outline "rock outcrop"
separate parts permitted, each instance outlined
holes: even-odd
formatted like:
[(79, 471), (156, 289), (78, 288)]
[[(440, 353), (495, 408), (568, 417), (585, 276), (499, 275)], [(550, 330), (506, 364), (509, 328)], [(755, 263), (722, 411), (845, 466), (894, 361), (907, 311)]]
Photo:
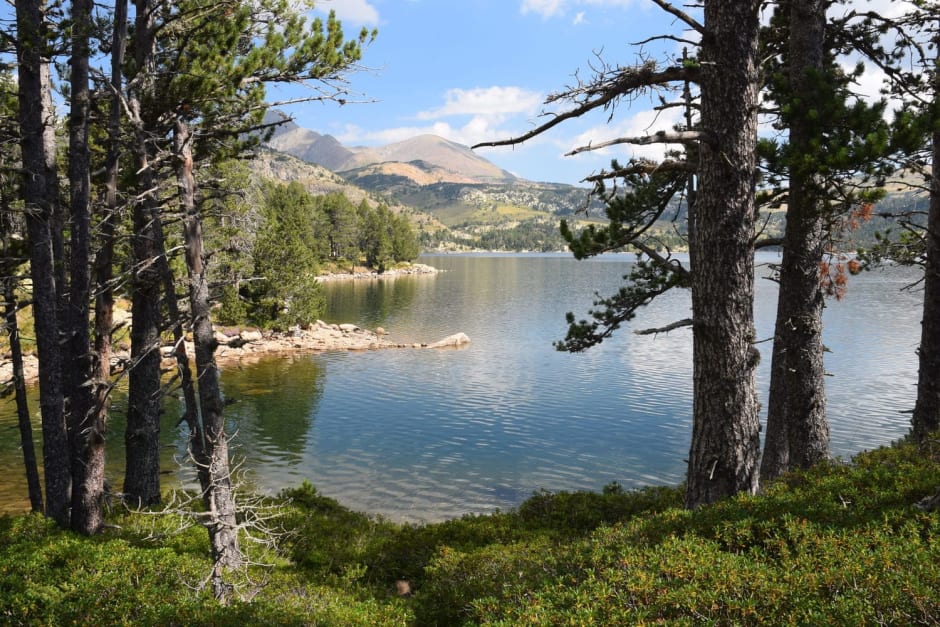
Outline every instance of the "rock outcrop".
[[(433, 343), (404, 344), (393, 341), (381, 327), (373, 331), (363, 329), (353, 324), (331, 324), (319, 320), (311, 325), (291, 327), (286, 333), (264, 333), (257, 329), (217, 329), (214, 337), (217, 343), (216, 360), (223, 368), (226, 364), (256, 361), (266, 355), (282, 353), (340, 351), (359, 351), (400, 348), (457, 348), (465, 346), (471, 341), (465, 333), (458, 333)], [(29, 381), (34, 381), (39, 377), (36, 357), (28, 354), (25, 358), (25, 378)], [(129, 356), (126, 351), (117, 351), (112, 361), (112, 370), (119, 371), (128, 364)], [(6, 359), (0, 365), (0, 382), (10, 380), (12, 376), (12, 364)], [(160, 351), (167, 367), (173, 367), (173, 346), (163, 346)], [(194, 356), (194, 348), (191, 342), (186, 342), (187, 353)]]

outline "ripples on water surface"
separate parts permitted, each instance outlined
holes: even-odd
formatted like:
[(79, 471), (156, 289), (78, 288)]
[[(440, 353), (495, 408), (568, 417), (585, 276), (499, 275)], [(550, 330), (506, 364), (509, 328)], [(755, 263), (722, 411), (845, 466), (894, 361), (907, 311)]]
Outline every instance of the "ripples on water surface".
[[(627, 487), (678, 482), (683, 478), (691, 428), (691, 335), (687, 329), (656, 336), (634, 336), (630, 329), (661, 326), (690, 315), (688, 294), (677, 292), (662, 297), (604, 344), (578, 356), (556, 352), (550, 344), (565, 334), (564, 312), (586, 313), (595, 291), (607, 296), (617, 289), (632, 257), (621, 255), (580, 262), (563, 255), (430, 256), (421, 260), (444, 270), (440, 275), (328, 284), (331, 321), (385, 327), (398, 342), (431, 341), (462, 330), (473, 342), (462, 350), (406, 350), (297, 356), (226, 370), (223, 377), (231, 425), (253, 482), (267, 492), (298, 485), (304, 478), (351, 507), (407, 520), (431, 520), (515, 506), (536, 490), (598, 489), (614, 480)], [(899, 290), (914, 276), (907, 270), (895, 269), (854, 277), (845, 300), (830, 302), (826, 312), (827, 387), (834, 453), (846, 456), (890, 441), (906, 433), (908, 415), (899, 413), (913, 404), (921, 294)], [(775, 309), (775, 284), (760, 280), (756, 312), (759, 338), (770, 337)], [(183, 436), (174, 426), (177, 409), (167, 411), (167, 468), (183, 449)], [(767, 394), (769, 343), (758, 375), (762, 393)], [(0, 497), (8, 502), (25, 493), (24, 487), (4, 484)], [(112, 452), (112, 475), (119, 481), (121, 467), (119, 445)], [(0, 454), (15, 464), (18, 453), (5, 444)], [(120, 440), (123, 426), (117, 415), (111, 440)], [(11, 404), (1, 424), (16, 427)]]

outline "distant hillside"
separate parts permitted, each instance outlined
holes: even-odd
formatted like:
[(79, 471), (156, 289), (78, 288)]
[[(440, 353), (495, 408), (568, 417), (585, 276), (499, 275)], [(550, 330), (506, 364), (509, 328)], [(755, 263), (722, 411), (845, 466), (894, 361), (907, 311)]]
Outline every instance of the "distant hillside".
[[(433, 216), (437, 223), (450, 228), (449, 232), (438, 230), (424, 239), (426, 246), (435, 247), (553, 250), (564, 248), (557, 227), (560, 218), (583, 220), (580, 213), (588, 205), (587, 219), (600, 220), (605, 215), (599, 202), (588, 198), (587, 189), (569, 185), (533, 182), (513, 176), (466, 147), (433, 135), (421, 135), (404, 141), (377, 147), (346, 147), (329, 135), (323, 135), (288, 122), (278, 129), (270, 143), (271, 148), (327, 168), (364, 194), (370, 194), (391, 204), (410, 207), (417, 212)], [(875, 239), (875, 233), (898, 227), (880, 215), (904, 213), (924, 203), (922, 195), (907, 186), (918, 178), (900, 179), (888, 185), (888, 196), (875, 207), (876, 217), (841, 235), (842, 245), (848, 248), (869, 246)], [(762, 224), (762, 237), (780, 236), (785, 228), (783, 207), (769, 212)], [(677, 223), (664, 223), (659, 229), (665, 242), (678, 242), (676, 230), (684, 231), (685, 213), (680, 211)], [(283, 114), (271, 113), (269, 119), (283, 118)]]
[(434, 180), (463, 183), (480, 182), (494, 182), (509, 183), (515, 181), (516, 177), (475, 153), (467, 147), (434, 135), (420, 135), (403, 141), (376, 147), (346, 147), (333, 137), (300, 127), (278, 112), (269, 112), (266, 121), (288, 120), (276, 128), (268, 144), (272, 149), (290, 154), (310, 163), (316, 164), (338, 173), (376, 166), (388, 166), (393, 169), (399, 164), (413, 164), (415, 171), (405, 175), (414, 174), (419, 180), (425, 176), (420, 172), (427, 168)]
[(505, 184), (433, 180), (433, 170), (427, 167), (418, 169), (426, 175), (423, 179), (412, 173), (409, 177), (402, 171), (383, 164), (342, 173), (344, 177), (359, 186), (437, 216), (444, 224), (451, 226), (474, 220), (473, 216), (481, 211), (489, 211), (508, 208), (541, 214), (545, 217), (571, 216), (583, 208), (588, 201), (588, 190), (563, 184), (535, 183), (519, 179), (512, 183)]
[(353, 184), (322, 166), (306, 162), (296, 157), (283, 153), (263, 149), (251, 162), (251, 168), (255, 175), (261, 178), (285, 183), (293, 181), (299, 182), (309, 192), (316, 195), (334, 193), (342, 193), (354, 204), (360, 204), (364, 198), (372, 207), (384, 202), (394, 213), (406, 215), (419, 230), (434, 232), (447, 229), (444, 225), (433, 216), (410, 207), (390, 201)]
[(311, 130), (300, 127), (281, 113), (274, 111), (267, 114), (265, 122), (270, 123), (277, 121), (286, 120), (276, 128), (272, 137), (268, 142), (269, 147), (274, 150), (294, 156), (306, 162), (318, 165), (335, 172), (343, 169), (343, 165), (351, 160), (353, 153), (330, 135), (322, 135)]
[(475, 153), (467, 147), (434, 135), (422, 135), (402, 141), (378, 147), (361, 148), (354, 149), (354, 155), (350, 161), (337, 171), (344, 172), (378, 164), (399, 163), (411, 164), (420, 169), (428, 169), (437, 173), (438, 177), (448, 182), (465, 183), (504, 183), (511, 184), (517, 181), (516, 177)]
[[(432, 135), (421, 135), (404, 141), (376, 147), (346, 147), (332, 137), (301, 128), (290, 120), (278, 127), (268, 144), (272, 149), (292, 155), (306, 162), (327, 168), (355, 187), (395, 205), (412, 207), (418, 212), (431, 215), (452, 230), (449, 234), (438, 230), (425, 235), (423, 240), (426, 246), (458, 249), (485, 248), (540, 250), (560, 250), (564, 245), (558, 231), (559, 216), (572, 216), (589, 201), (586, 189), (562, 184), (538, 183), (518, 178), (460, 144)], [(271, 112), (267, 120), (287, 119), (282, 114)], [(598, 206), (594, 205), (593, 218), (603, 215)], [(504, 230), (506, 235), (493, 234)]]

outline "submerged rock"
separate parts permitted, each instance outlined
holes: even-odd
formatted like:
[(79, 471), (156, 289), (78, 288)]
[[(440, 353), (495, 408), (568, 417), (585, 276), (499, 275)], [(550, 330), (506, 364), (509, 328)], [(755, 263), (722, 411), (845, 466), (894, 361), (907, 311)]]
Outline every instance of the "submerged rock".
[(436, 348), (459, 347), (470, 343), (470, 338), (464, 333), (460, 332), (449, 336), (443, 339), (428, 345), (427, 348)]

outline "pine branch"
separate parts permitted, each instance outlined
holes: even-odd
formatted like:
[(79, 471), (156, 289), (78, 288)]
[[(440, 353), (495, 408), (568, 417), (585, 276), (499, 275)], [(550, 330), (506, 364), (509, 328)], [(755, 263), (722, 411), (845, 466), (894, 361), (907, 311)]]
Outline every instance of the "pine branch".
[(609, 106), (617, 100), (648, 88), (668, 86), (672, 83), (697, 80), (698, 71), (693, 67), (673, 66), (660, 70), (653, 61), (629, 68), (618, 68), (613, 77), (608, 76), (609, 72), (602, 72), (593, 83), (581, 84), (564, 92), (551, 95), (546, 99), (546, 104), (562, 100), (571, 100), (578, 103), (576, 107), (563, 113), (544, 113), (552, 118), (549, 121), (519, 136), (503, 140), (477, 143), (470, 148), (509, 146), (520, 144), (541, 134), (567, 120), (577, 118), (590, 111)]
[(686, 160), (667, 160), (661, 162), (638, 160), (625, 167), (618, 167), (611, 170), (603, 170), (597, 174), (593, 174), (582, 179), (583, 182), (599, 183), (618, 178), (623, 178), (627, 176), (640, 174), (651, 175), (658, 172), (675, 172), (694, 173), (698, 166)]
[(701, 35), (704, 35), (705, 31), (704, 26), (685, 12), (669, 3), (664, 0), (651, 0), (666, 12), (672, 14)]

